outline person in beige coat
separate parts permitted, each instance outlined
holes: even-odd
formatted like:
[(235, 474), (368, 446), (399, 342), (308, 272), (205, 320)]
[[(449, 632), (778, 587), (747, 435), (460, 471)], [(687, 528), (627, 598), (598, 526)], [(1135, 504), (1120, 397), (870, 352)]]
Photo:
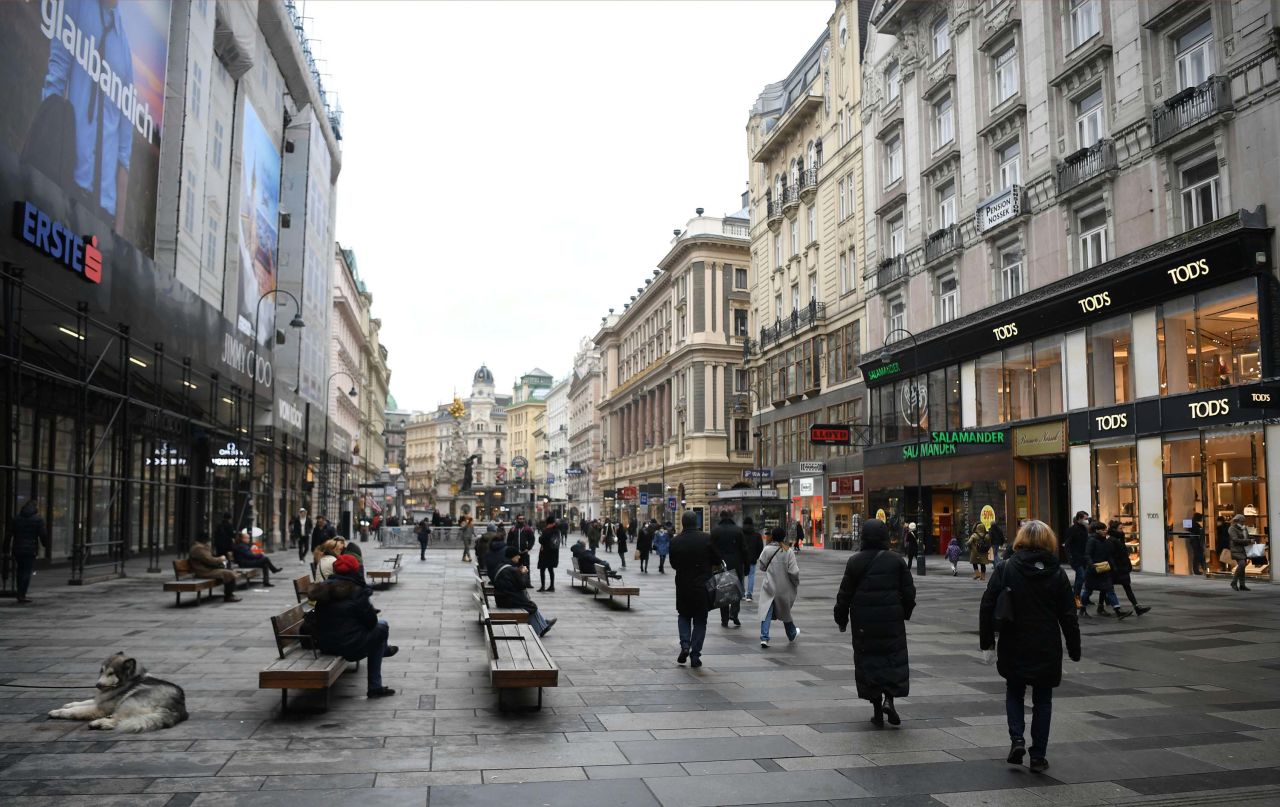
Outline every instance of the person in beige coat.
[(770, 627), (773, 620), (782, 621), (789, 641), (795, 641), (800, 633), (793, 620), (791, 610), (797, 597), (800, 578), (798, 561), (788, 538), (787, 530), (782, 527), (775, 527), (770, 536), (770, 540), (759, 556), (756, 572), (762, 579), (759, 612), (762, 616), (760, 636), (760, 644), (763, 649), (769, 647)]
[(197, 578), (218, 580), (224, 585), (224, 602), (237, 602), (241, 599), (234, 594), (237, 578), (235, 573), (226, 567), (228, 559), (223, 556), (215, 556), (207, 542), (199, 539), (190, 547), (188, 561), (192, 574)]

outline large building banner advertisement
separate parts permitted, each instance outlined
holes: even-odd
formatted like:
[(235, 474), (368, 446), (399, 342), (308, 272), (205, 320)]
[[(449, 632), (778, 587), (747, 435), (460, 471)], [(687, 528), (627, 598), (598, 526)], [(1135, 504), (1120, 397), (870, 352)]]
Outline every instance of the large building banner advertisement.
[[(154, 253), (157, 186), (171, 0), (13, 0), (0, 3), (0, 126), (0, 152), (17, 161), (30, 182), (55, 185), (67, 202), (49, 213), (75, 221), (79, 229), (98, 231), (105, 246), (107, 233), (127, 241), (150, 258)], [(82, 263), (83, 245), (73, 244), (70, 265)], [(60, 238), (55, 244), (44, 238), (42, 251), (62, 253)], [(98, 227), (87, 227), (80, 222), (97, 219)]]
[[(276, 288), (277, 268), (281, 158), (274, 141), (251, 103), (245, 103), (244, 108), (243, 147), (238, 226), (239, 260), (238, 333), (250, 338), (255, 354), (262, 345), (268, 354), (275, 329), (275, 303), (269, 298), (258, 305), (263, 295)], [(254, 335), (255, 320), (258, 331)]]

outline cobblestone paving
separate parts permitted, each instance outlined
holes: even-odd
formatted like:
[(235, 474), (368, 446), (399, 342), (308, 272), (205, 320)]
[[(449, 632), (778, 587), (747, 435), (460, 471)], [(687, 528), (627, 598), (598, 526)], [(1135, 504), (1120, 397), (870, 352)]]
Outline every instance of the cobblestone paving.
[[(1250, 594), (1231, 592), (1226, 581), (1134, 579), (1151, 614), (1121, 622), (1096, 618), (1084, 624), (1084, 660), (1069, 667), (1055, 700), (1048, 776), (1007, 765), (1002, 682), (977, 652), (976, 613), (981, 583), (934, 568), (919, 583), (919, 602), (911, 628), (912, 697), (900, 701), (902, 727), (874, 730), (866, 703), (854, 698), (849, 640), (831, 622), (831, 603), (847, 553), (803, 552), (798, 642), (789, 645), (776, 624), (772, 649), (759, 649), (755, 605), (744, 606), (742, 630), (724, 630), (712, 616), (702, 670), (677, 666), (672, 576), (626, 570), (642, 591), (629, 611), (558, 582), (556, 593), (535, 595), (546, 614), (561, 620), (545, 642), (563, 672), (540, 714), (501, 713), (488, 682), (486, 647), (472, 607), (473, 576), (453, 550), (433, 550), (424, 563), (408, 550), (400, 583), (374, 595), (402, 652), (383, 667), (394, 698), (367, 701), (363, 669), (343, 676), (325, 713), (316, 694), (290, 696), (299, 713), (281, 716), (277, 692), (256, 690), (257, 671), (276, 656), (267, 618), (294, 602), (288, 579), (303, 568), (282, 552), (279, 586), (242, 591), (243, 602), (175, 606), (154, 574), (80, 588), (60, 587), (56, 571), (40, 575), (33, 607), (0, 603), (0, 684), (91, 686), (102, 658), (121, 649), (186, 689), (190, 720), (170, 730), (127, 737), (45, 717), (46, 711), (92, 693), (0, 686), (0, 805), (261, 806), (353, 803), (441, 807), (527, 804), (611, 807), (782, 804), (915, 807), (919, 805), (1280, 804), (1280, 590), (1259, 583)], [(371, 566), (390, 552), (369, 547)]]

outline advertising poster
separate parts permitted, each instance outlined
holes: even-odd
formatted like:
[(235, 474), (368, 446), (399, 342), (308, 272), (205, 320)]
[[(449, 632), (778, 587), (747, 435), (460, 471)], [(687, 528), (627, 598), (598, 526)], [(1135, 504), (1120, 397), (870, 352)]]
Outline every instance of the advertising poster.
[[(280, 153), (251, 103), (246, 103), (242, 141), (243, 153), (239, 208), (239, 240), (240, 292), (238, 329), (241, 334), (254, 337), (254, 355), (259, 352), (256, 346), (270, 345), (275, 326), (275, 306), (271, 298), (264, 302), (258, 312), (258, 303), (263, 294), (276, 287), (281, 161)], [(258, 334), (252, 334), (256, 314), (258, 323)]]
[(16, 159), (28, 181), (56, 186), (67, 202), (59, 214), (90, 214), (101, 222), (101, 228), (127, 240), (147, 256), (153, 258), (159, 157), (171, 0), (30, 0), (26, 2), (0, 2), (0, 124), (0, 146), (8, 159)]

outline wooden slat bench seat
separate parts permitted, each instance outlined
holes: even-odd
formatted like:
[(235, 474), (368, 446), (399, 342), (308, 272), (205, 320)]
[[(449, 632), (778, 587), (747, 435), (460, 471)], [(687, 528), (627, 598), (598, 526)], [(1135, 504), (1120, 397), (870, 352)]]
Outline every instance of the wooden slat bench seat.
[(341, 657), (324, 655), (312, 650), (304, 649), (300, 642), (302, 624), (305, 612), (301, 605), (296, 605), (279, 614), (271, 617), (272, 630), (280, 658), (259, 672), (259, 689), (277, 688), (281, 690), (282, 700), (282, 713), (288, 709), (287, 693), (289, 689), (320, 689), (324, 691), (324, 705), (327, 710), (329, 689), (347, 669), (348, 662)]
[(301, 575), (293, 580), (293, 586), (298, 603), (305, 603), (308, 599), (308, 592), (312, 581), (310, 575)]
[[(194, 593), (199, 604), (201, 592), (210, 592), (209, 596), (211, 599), (213, 590), (221, 586), (221, 582), (214, 579), (194, 577), (191, 572), (190, 564), (187, 559), (177, 559), (172, 561), (175, 576), (175, 580), (164, 582), (163, 591), (175, 593), (175, 604), (181, 606), (181, 593)], [(237, 584), (250, 582), (261, 574), (259, 569), (231, 569), (237, 575)]]
[(386, 562), (391, 564), (391, 567), (387, 569), (367, 569), (365, 574), (371, 585), (376, 585), (380, 584), (389, 585), (398, 581), (398, 573), (401, 568), (402, 554), (398, 554), (392, 559), (387, 559)]
[(581, 583), (582, 587), (591, 591), (594, 597), (601, 593), (609, 595), (611, 602), (615, 596), (625, 596), (627, 600), (626, 608), (630, 609), (630, 597), (640, 595), (638, 586), (624, 584), (620, 579), (610, 578), (606, 572), (593, 570), (585, 571), (580, 569), (577, 558), (571, 558), (571, 568), (569, 572), (572, 587), (575, 581)]
[(538, 688), (538, 710), (542, 708), (542, 688), (558, 686), (559, 669), (532, 628), (526, 624), (497, 624), (487, 621), (485, 628), (490, 647), (490, 673), (492, 686), (499, 691), (499, 707), (503, 707), (502, 694), (504, 690), (515, 688)]

